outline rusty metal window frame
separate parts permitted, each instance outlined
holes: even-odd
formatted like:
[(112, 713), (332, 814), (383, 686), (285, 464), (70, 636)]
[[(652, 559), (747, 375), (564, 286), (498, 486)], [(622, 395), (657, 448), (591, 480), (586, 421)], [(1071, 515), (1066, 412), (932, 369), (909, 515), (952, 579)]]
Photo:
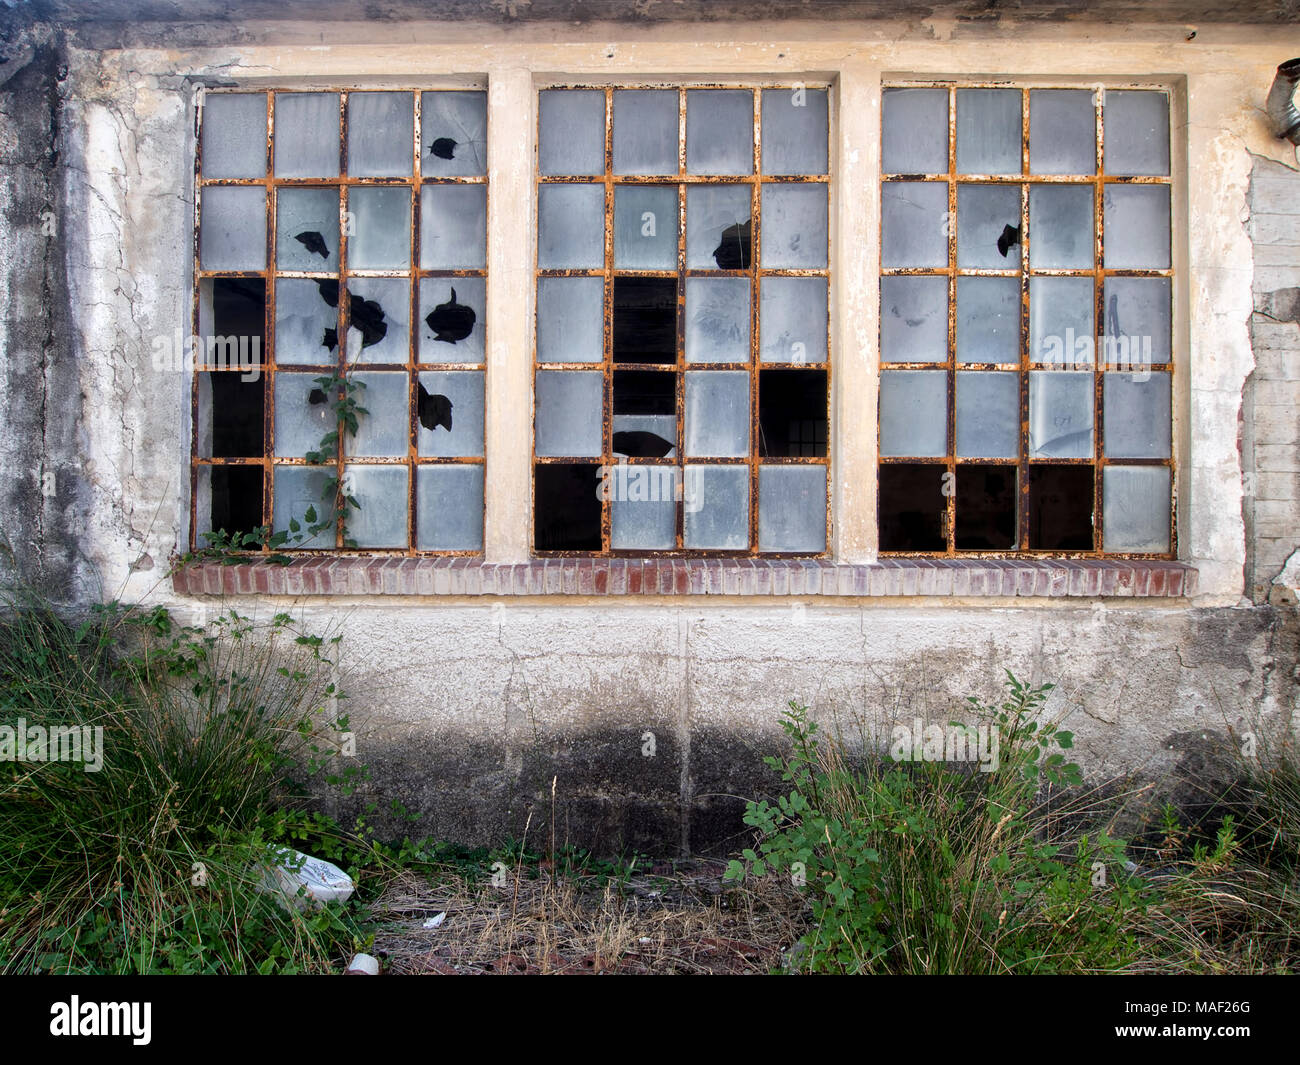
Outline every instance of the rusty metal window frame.
[[(466, 84), (409, 87), (337, 88), (322, 84), (304, 88), (256, 88), (204, 89), (195, 116), (193, 286), (190, 335), (201, 338), (200, 314), (202, 282), (216, 278), (260, 278), (265, 283), (263, 453), (261, 457), (204, 458), (199, 455), (199, 382), (201, 373), (229, 369), (195, 357), (191, 385), (190, 547), (202, 548), (198, 508), (200, 470), (206, 467), (249, 466), (262, 468), (262, 522), (274, 529), (274, 467), (299, 466), (330, 470), (331, 464), (310, 464), (306, 459), (275, 456), (275, 319), (276, 281), (281, 278), (339, 281), (336, 359), (318, 364), (294, 363), (285, 367), (296, 373), (342, 374), (349, 369), (365, 373), (402, 371), (407, 374), (409, 430), (407, 455), (398, 457), (348, 456), (342, 432), (332, 467), (338, 482), (334, 514), (343, 519), (347, 466), (404, 467), (407, 471), (407, 547), (345, 547), (344, 520), (335, 521), (335, 546), (307, 548), (288, 545), (274, 550), (277, 554), (326, 555), (345, 551), (386, 556), (483, 557), (485, 550), (418, 550), (417, 470), (423, 466), (482, 466), (486, 494), (486, 440), (478, 457), (420, 456), (417, 402), (419, 374), (426, 371), (480, 372), (483, 376), (485, 419), (487, 392), (487, 347), (478, 362), (420, 362), (420, 285), (424, 278), (481, 278), (487, 291), (487, 267), (472, 269), (423, 269), (420, 264), (422, 189), (436, 185), (482, 185), (490, 199), (490, 162), (482, 175), (450, 177), (422, 173), (422, 100), (427, 92), (483, 92), (485, 86)], [(202, 270), (199, 243), (203, 190), (219, 187), (250, 187), (266, 189), (266, 266), (262, 271)], [(409, 92), (413, 99), (412, 173), (408, 176), (390, 177), (351, 176), (348, 172), (348, 133), (349, 99), (376, 92)], [(261, 95), (267, 102), (266, 171), (262, 178), (205, 178), (202, 170), (203, 97), (216, 94)], [(278, 177), (275, 173), (275, 110), (277, 97), (321, 93), (339, 95), (339, 174), (329, 178)], [(409, 289), (408, 359), (400, 363), (348, 362), (349, 301), (341, 297), (350, 278), (390, 278), (407, 280)], [(339, 232), (338, 269), (332, 272), (279, 269), (276, 262), (276, 202), (279, 189), (322, 188), (339, 190)], [(349, 192), (358, 187), (407, 188), (411, 204), (408, 269), (349, 269), (347, 262)], [(480, 517), (480, 544), (485, 544), (485, 517)]]
[[(748, 548), (727, 550), (685, 547), (685, 510), (681, 498), (676, 503), (676, 546), (671, 549), (622, 549), (612, 547), (612, 500), (601, 501), (601, 550), (546, 550), (537, 548), (535, 519), (530, 521), (530, 541), (533, 557), (827, 558), (832, 554), (832, 464), (833, 330), (832, 326), (834, 249), (833, 150), (835, 121), (833, 84), (826, 80), (744, 78), (733, 81), (540, 80), (535, 86), (534, 101), (548, 90), (600, 91), (605, 95), (604, 174), (571, 176), (541, 174), (540, 151), (534, 152), (535, 189), (550, 184), (601, 184), (604, 189), (604, 266), (591, 269), (541, 269), (537, 263), (538, 233), (533, 234), (533, 283), (548, 277), (598, 277), (603, 279), (603, 346), (601, 362), (541, 362), (538, 357), (536, 319), (533, 328), (532, 393), (535, 398), (538, 371), (600, 371), (603, 377), (600, 457), (539, 456), (536, 452), (536, 413), (534, 409), (530, 475), (531, 515), (536, 516), (536, 466), (593, 463), (609, 469), (621, 461), (612, 451), (613, 371), (667, 371), (670, 367), (675, 376), (677, 434), (673, 460), (629, 456), (621, 460), (631, 465), (663, 466), (668, 460), (680, 467), (684, 482), (688, 465), (748, 466)], [(821, 277), (827, 279), (827, 359), (821, 364), (763, 361), (760, 352), (760, 285), (763, 277)], [(824, 370), (826, 377), (826, 439), (824, 456), (760, 456), (759, 387), (762, 370)], [(765, 465), (817, 465), (825, 468), (825, 548), (820, 551), (760, 551), (759, 546), (759, 469)], [(704, 175), (687, 172), (687, 92), (708, 89), (749, 91), (753, 98), (753, 167), (747, 175)], [(766, 268), (761, 265), (761, 197), (764, 184), (822, 183), (827, 189), (827, 266), (823, 268)], [(767, 175), (762, 169), (762, 99), (764, 90), (795, 91), (798, 87), (827, 93), (827, 172), (819, 175)], [(690, 277), (737, 277), (750, 279), (749, 360), (731, 363), (689, 363), (685, 353), (685, 282)], [(749, 449), (746, 458), (691, 456), (685, 454), (685, 375), (687, 371), (743, 371), (749, 374)], [(676, 361), (671, 364), (614, 363), (613, 354), (614, 276), (625, 277), (663, 277), (677, 280)], [(751, 212), (751, 256), (748, 270), (712, 270), (686, 267), (687, 194), (690, 186), (749, 185)], [(629, 90), (673, 90), (678, 92), (677, 174), (615, 174), (613, 159), (614, 93)], [(677, 257), (675, 270), (617, 269), (614, 264), (615, 189), (620, 185), (677, 187)], [(537, 107), (537, 145), (541, 140), (541, 115)]]
[[(947, 185), (947, 266), (939, 268), (880, 267), (880, 276), (932, 276), (948, 278), (947, 358), (945, 362), (886, 362), (881, 349), (880, 370), (944, 370), (947, 376), (947, 453), (941, 457), (881, 456), (877, 421), (877, 470), (890, 464), (926, 464), (955, 477), (960, 466), (1005, 466), (1017, 470), (1016, 548), (998, 551), (956, 548), (956, 493), (945, 491), (943, 525), (946, 547), (943, 551), (881, 550), (881, 557), (1176, 559), (1178, 550), (1176, 453), (1178, 421), (1174, 404), (1178, 335), (1174, 226), (1176, 211), (1174, 197), (1174, 92), (1167, 85), (1148, 82), (1016, 79), (988, 80), (889, 78), (882, 81), (882, 89), (947, 89), (947, 172), (922, 174), (881, 172), (881, 187), (897, 181), (942, 183)], [(1145, 364), (1144, 369), (1170, 374), (1171, 436), (1168, 458), (1125, 458), (1116, 461), (1126, 467), (1163, 467), (1169, 470), (1169, 550), (1165, 552), (1106, 551), (1104, 547), (1103, 472), (1109, 464), (1104, 441), (1104, 385), (1107, 367), (1098, 344), (1093, 355), (1093, 452), (1091, 457), (1034, 459), (1031, 464), (1089, 466), (1094, 469), (1093, 550), (1077, 551), (1029, 548), (1030, 507), (1029, 388), (1030, 370), (1050, 370), (1052, 365), (1031, 360), (1029, 295), (1031, 278), (1052, 276), (1093, 278), (1094, 339), (1101, 334), (1104, 317), (1104, 284), (1109, 277), (1171, 278), (1170, 362)], [(1170, 267), (1166, 269), (1107, 269), (1103, 259), (1104, 192), (1110, 185), (1162, 185), (1170, 188)], [(963, 371), (1014, 371), (1018, 374), (1020, 423), (1017, 459), (960, 458), (956, 454), (956, 375), (959, 364)], [(1017, 277), (1020, 284), (1019, 362), (1013, 363), (958, 363), (956, 357), (956, 310), (957, 278), (967, 276)], [(1061, 175), (1033, 174), (1030, 168), (1030, 93), (1043, 89), (1091, 90), (1095, 114), (1095, 174)], [(1169, 102), (1170, 174), (1157, 176), (1110, 175), (1105, 172), (1105, 92), (1139, 90), (1164, 92)], [(970, 89), (1016, 90), (1021, 94), (1021, 168), (1019, 174), (986, 175), (957, 172), (957, 92)], [(1034, 268), (1030, 260), (1029, 199), (1033, 185), (1081, 185), (1093, 188), (1093, 268)], [(1009, 270), (957, 266), (957, 193), (959, 184), (1019, 188), (1021, 257), (1018, 268)], [(877, 241), (883, 238), (883, 208), (878, 217)], [(881, 526), (877, 493), (877, 529)], [(883, 141), (884, 107), (880, 126)]]

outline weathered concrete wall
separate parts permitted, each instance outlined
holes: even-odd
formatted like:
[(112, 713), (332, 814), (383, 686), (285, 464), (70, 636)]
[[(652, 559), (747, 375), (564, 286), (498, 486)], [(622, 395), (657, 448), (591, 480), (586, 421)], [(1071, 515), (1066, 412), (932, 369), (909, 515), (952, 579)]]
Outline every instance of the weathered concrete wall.
[[(1133, 767), (1158, 775), (1179, 759), (1169, 737), (1266, 724), (1293, 729), (1297, 632), (1295, 609), (1255, 591), (1296, 548), (1295, 422), (1294, 323), (1268, 322), (1276, 291), (1297, 281), (1261, 282), (1261, 248), (1293, 272), (1297, 262), (1265, 215), (1294, 213), (1296, 200), (1265, 186), (1294, 184), (1294, 154), (1270, 137), (1259, 109), (1277, 63), (1300, 52), (1300, 35), (1226, 27), (1189, 38), (1185, 26), (961, 24), (940, 20), (827, 27), (818, 23), (702, 27), (258, 26), (236, 47), (206, 27), (130, 28), (131, 47), (88, 47), (102, 28), (15, 31), (0, 69), (0, 149), (8, 162), (0, 222), (5, 431), (0, 433), (4, 529), (70, 598), (152, 599), (199, 618), (218, 604), (177, 596), (166, 577), (169, 555), (188, 544), (188, 377), (151, 367), (152, 342), (189, 321), (195, 84), (428, 84), (456, 75), (490, 87), (492, 187), (489, 306), (488, 559), (511, 562), (527, 556), (533, 215), (532, 131), (537, 79), (776, 74), (831, 78), (834, 88), (835, 558), (851, 562), (875, 558), (876, 246), (878, 147), (880, 84), (886, 73), (1142, 79), (1171, 88), (1185, 142), (1175, 145), (1175, 417), (1182, 557), (1201, 572), (1195, 601), (845, 601), (645, 600), (625, 606), (563, 596), (497, 600), (340, 598), (236, 604), (243, 610), (300, 610), (311, 627), (344, 626), (344, 664), (362, 759), (376, 772), (366, 797), (401, 800), (425, 819), (411, 830), (470, 840), (549, 831), (551, 777), (557, 777), (557, 837), (608, 849), (716, 848), (738, 830), (740, 801), (766, 782), (760, 758), (778, 743), (780, 710), (796, 697), (851, 734), (917, 716), (946, 722), (965, 695), (996, 696), (1002, 668), (1059, 685), (1058, 709), (1070, 712), (1085, 770), (1095, 778)], [(37, 470), (57, 469), (54, 497), (42, 496)], [(42, 233), (42, 210), (54, 203), (55, 234)]]

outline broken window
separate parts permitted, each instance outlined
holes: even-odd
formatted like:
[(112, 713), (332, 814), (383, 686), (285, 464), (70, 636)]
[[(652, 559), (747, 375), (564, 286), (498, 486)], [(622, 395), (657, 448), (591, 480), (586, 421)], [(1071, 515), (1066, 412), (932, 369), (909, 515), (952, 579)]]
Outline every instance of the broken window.
[(1173, 556), (1170, 122), (1168, 93), (1157, 89), (901, 84), (885, 88), (882, 108), (881, 281), (879, 432), (879, 545), (882, 553), (995, 554), (1039, 552)]
[(479, 554), (483, 549), (486, 248), (486, 92), (465, 90), (318, 92), (209, 92), (201, 108), (194, 364), (194, 546), (203, 547), (205, 531), (250, 532), (264, 525), (289, 534), (285, 549), (335, 549), (347, 547), (404, 553)]
[(539, 93), (537, 282), (534, 450), (534, 548), (538, 553), (820, 555), (827, 552), (830, 358), (828, 338), (828, 94), (822, 87), (555, 88)]

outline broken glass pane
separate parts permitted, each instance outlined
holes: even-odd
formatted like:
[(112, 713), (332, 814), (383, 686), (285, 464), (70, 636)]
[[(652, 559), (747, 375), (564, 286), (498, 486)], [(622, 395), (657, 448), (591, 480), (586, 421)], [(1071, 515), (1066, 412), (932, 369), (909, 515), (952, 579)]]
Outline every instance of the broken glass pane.
[(1096, 173), (1096, 116), (1093, 91), (1087, 90), (1073, 90), (1039, 89), (1030, 92), (1030, 171), (1034, 174), (1056, 175), (1067, 174), (1087, 175)]
[(613, 358), (616, 363), (676, 363), (676, 346), (677, 278), (615, 277), (614, 282), (614, 297), (612, 330)]
[[(350, 279), (352, 325), (349, 330), (348, 357), (352, 362), (406, 364), (409, 358), (410, 285), (406, 279), (375, 278), (354, 278)], [(368, 328), (373, 341), (378, 333), (372, 321), (381, 318), (384, 326), (383, 338), (369, 344), (365, 343)]]
[(348, 238), (347, 258), (350, 269), (408, 269), (410, 264), (411, 196), (405, 187), (353, 187), (349, 192), (348, 209), (352, 225)]
[(343, 432), (345, 455), (349, 457), (402, 457), (408, 454), (410, 434), (410, 404), (408, 375), (404, 373), (358, 373), (351, 378), (361, 388), (352, 395), (368, 413), (358, 416), (358, 430), (355, 435)]
[(338, 269), (339, 231), (339, 193), (337, 188), (279, 188), (276, 194), (276, 256), (278, 269), (328, 273), (336, 273)]
[(685, 375), (685, 443), (687, 455), (694, 457), (743, 457), (749, 455), (750, 419), (750, 375), (745, 372), (721, 371), (688, 371)]
[[(324, 469), (301, 466), (275, 465), (274, 470), (274, 530), (290, 532), (290, 520), (298, 521), (303, 539), (288, 545), (295, 549), (334, 548), (336, 544), (335, 527), (333, 523), (335, 513), (335, 495), (330, 489), (330, 483), (337, 473), (333, 467)], [(309, 534), (309, 527), (331, 523), (313, 535)], [(312, 521), (308, 513), (314, 513), (316, 520)]]
[(947, 374), (942, 371), (885, 371), (880, 374), (879, 421), (879, 448), (881, 456), (942, 457), (947, 453)]
[(685, 281), (685, 353), (688, 362), (748, 362), (750, 333), (750, 281), (746, 278), (705, 278), (691, 277)]
[(274, 135), (275, 173), (277, 177), (333, 178), (339, 176), (339, 158), (340, 99), (338, 93), (290, 93), (280, 92), (275, 94), (275, 128)]
[(1004, 465), (959, 465), (956, 470), (955, 547), (959, 550), (1014, 550), (1018, 543), (1017, 514), (1017, 467)]
[(677, 375), (673, 372), (651, 371), (618, 371), (613, 374), (612, 452), (632, 458), (675, 458), (677, 441), (676, 402)]
[(958, 372), (956, 376), (955, 394), (956, 412), (956, 456), (963, 458), (1015, 458), (1018, 454), (1019, 430), (1019, 374), (1004, 372)]
[(201, 266), (206, 270), (252, 271), (266, 269), (266, 192), (262, 187), (210, 186), (201, 191), (200, 254)]
[(615, 188), (614, 225), (614, 264), (617, 269), (675, 270), (677, 265), (678, 225), (678, 192), (676, 186), (620, 185)]
[(1021, 173), (1022, 155), (1022, 97), (1018, 90), (996, 89), (963, 89), (956, 92), (956, 167), (958, 173), (998, 175)]
[(589, 463), (563, 464), (535, 464), (534, 501), (534, 548), (539, 551), (569, 550), (574, 551), (599, 551), (602, 545), (601, 525), (602, 505), (600, 494), (602, 483), (598, 465)]
[(881, 250), (882, 266), (886, 268), (946, 267), (948, 263), (948, 197), (946, 184), (937, 182), (888, 182), (882, 186), (882, 227)]
[[(203, 278), (199, 285), (199, 336), (195, 342), (193, 355), (196, 364), (216, 369), (238, 369), (255, 380), (266, 360), (265, 327), (266, 287), (263, 278), (219, 278)], [(173, 352), (177, 358), (176, 368), (189, 370), (188, 351)]]
[(263, 414), (265, 379), (245, 382), (243, 374), (232, 372), (198, 373), (198, 456), (208, 458), (258, 457), (264, 455)]
[(1147, 175), (1162, 176), (1170, 173), (1168, 96), (1163, 92), (1140, 90), (1106, 90), (1104, 107), (1105, 141), (1105, 169), (1108, 174), (1123, 176)]
[(407, 509), (408, 491), (408, 467), (393, 465), (353, 465), (345, 467), (343, 490), (357, 500), (361, 508), (349, 507), (347, 511), (345, 537), (355, 542), (358, 548), (403, 548), (408, 546)]
[(942, 464), (890, 463), (879, 466), (879, 550), (885, 551), (929, 552), (946, 549), (945, 531), (946, 501), (943, 491), (947, 470)]
[(433, 551), (477, 551), (483, 548), (483, 488), (484, 466), (477, 464), (458, 464), (454, 465), (423, 465), (416, 468), (416, 495), (417, 549)]
[(459, 277), (455, 278), (425, 278), (420, 281), (419, 330), (419, 361), (423, 363), (458, 363), (477, 364), (485, 361), (486, 283), (484, 278)]
[(678, 172), (679, 102), (677, 90), (616, 90), (613, 95), (613, 172), (622, 175), (653, 175), (674, 174)]
[(202, 125), (202, 169), (204, 178), (263, 178), (266, 173), (267, 139), (267, 101), (265, 93), (210, 93), (204, 99)]
[(604, 266), (604, 234), (603, 227), (605, 192), (603, 184), (545, 184), (538, 188), (538, 269), (598, 269)]
[(958, 277), (957, 282), (956, 360), (960, 363), (1015, 363), (1019, 361), (1020, 343), (1020, 282), (1014, 278), (984, 277)]
[(351, 92), (348, 102), (348, 174), (355, 177), (408, 176), (413, 172), (414, 127), (413, 122), (413, 94), (409, 92), (367, 92)]
[(1029, 376), (1029, 458), (1091, 458), (1093, 454), (1094, 377), (1091, 372), (1033, 371)]
[(796, 87), (788, 89), (769, 89), (762, 92), (762, 167), (764, 173), (773, 175), (822, 174), (828, 171), (828, 98), (825, 90)]
[(675, 467), (667, 466), (616, 464), (610, 471), (609, 479), (611, 504), (611, 546), (615, 549), (670, 549), (676, 546), (676, 503), (679, 472)]
[(827, 186), (820, 183), (794, 183), (790, 184), (764, 184), (762, 188), (762, 243), (761, 260), (764, 268), (824, 268), (827, 264)]
[(751, 225), (752, 206), (749, 185), (691, 185), (687, 190), (686, 262), (689, 269), (709, 269), (745, 270), (749, 268), (752, 260)]
[(753, 94), (748, 91), (722, 90), (692, 90), (687, 92), (687, 172), (694, 174), (723, 175), (745, 175), (753, 172), (753, 137), (754, 111)]
[(1170, 191), (1168, 185), (1123, 185), (1107, 184), (1104, 196), (1104, 259), (1106, 267), (1112, 269), (1164, 269), (1170, 267)]
[(947, 306), (948, 300), (948, 279), (944, 277), (888, 276), (881, 278), (881, 359), (886, 362), (944, 362), (947, 358), (948, 332)]
[(424, 176), (450, 177), (486, 175), (487, 137), (487, 93), (480, 91), (432, 91), (423, 93), (421, 99), (421, 171)]
[(337, 416), (332, 404), (337, 398), (337, 391), (324, 392), (316, 379), (320, 374), (304, 372), (300, 373), (278, 373), (275, 378), (274, 453), (277, 458), (303, 458), (310, 451), (325, 450), (331, 457), (335, 452), (333, 446), (321, 449), (322, 438), (338, 428)]
[(281, 278), (276, 281), (275, 328), (276, 347), (275, 356), (278, 365), (333, 365), (337, 360), (338, 310), (323, 300), (315, 280), (288, 278)]
[(1140, 367), (1170, 361), (1171, 345), (1171, 291), (1169, 278), (1138, 278), (1112, 277), (1106, 279), (1104, 288), (1105, 332), (1101, 357), (1106, 365), (1117, 367)]
[(760, 297), (760, 359), (765, 362), (821, 363), (826, 362), (828, 329), (827, 308), (828, 281), (822, 277), (788, 277), (766, 276), (761, 280)]
[(687, 466), (683, 491), (684, 529), (684, 546), (691, 549), (744, 550), (749, 546), (749, 470), (747, 466), (711, 465)]
[(1094, 467), (1090, 465), (1051, 465), (1035, 464), (1030, 466), (1029, 517), (1029, 549), (1041, 550), (1079, 551), (1093, 549)]
[(250, 532), (262, 524), (263, 482), (263, 470), (261, 466), (240, 465), (236, 466), (199, 466), (197, 473), (196, 498), (196, 544), (206, 546), (207, 542), (202, 533), (223, 530), (229, 534)]
[(883, 95), (882, 171), (893, 174), (933, 174), (946, 173), (948, 169), (948, 92), (944, 89), (885, 89)]
[(537, 344), (538, 362), (600, 362), (603, 358), (603, 303), (604, 279), (599, 277), (577, 277), (573, 278), (540, 278), (538, 282)]
[(1094, 264), (1094, 208), (1093, 189), (1089, 186), (1039, 184), (1031, 186), (1029, 206), (1030, 212), (1031, 262), (1034, 269), (1069, 268), (1092, 269)]
[(478, 457), (483, 455), (484, 441), (484, 376), (482, 371), (452, 371), (448, 372), (424, 372), (419, 375), (417, 390), (417, 438), (418, 454), (422, 457)]
[(760, 551), (821, 553), (826, 547), (826, 467), (819, 465), (764, 465), (759, 470), (758, 546)]
[(1129, 373), (1107, 372), (1105, 376), (1103, 409), (1105, 454), (1111, 458), (1168, 458), (1170, 454), (1171, 428), (1171, 381), (1168, 372), (1138, 372)]
[(601, 91), (577, 90), (547, 90), (540, 93), (539, 172), (544, 175), (601, 175), (605, 168), (605, 96)]
[(1106, 466), (1103, 476), (1104, 540), (1106, 551), (1122, 551), (1164, 553), (1170, 548), (1170, 470), (1163, 466)]
[(824, 457), (827, 453), (827, 374), (821, 370), (798, 370), (772, 369), (761, 371), (759, 385), (759, 454), (764, 457)]
[(549, 457), (598, 456), (602, 454), (602, 420), (604, 381), (601, 373), (581, 371), (542, 371), (536, 373), (535, 417), (536, 455)]
[(420, 257), (422, 269), (482, 269), (486, 267), (486, 187), (481, 184), (440, 184), (424, 186), (421, 193), (421, 216)]
[(1030, 283), (1030, 356), (1033, 361), (1059, 366), (1091, 367), (1094, 361), (1095, 338), (1094, 315), (1094, 280), (1090, 277), (1032, 277)]
[(957, 189), (957, 265), (963, 268), (1017, 269), (1020, 262), (1021, 195), (1017, 186), (958, 184)]

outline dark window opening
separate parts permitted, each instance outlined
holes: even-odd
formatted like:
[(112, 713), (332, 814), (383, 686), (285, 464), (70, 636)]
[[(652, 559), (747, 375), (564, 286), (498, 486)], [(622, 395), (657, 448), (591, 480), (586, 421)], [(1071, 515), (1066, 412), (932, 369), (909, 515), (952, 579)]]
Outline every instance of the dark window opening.
[(598, 466), (594, 464), (557, 464), (537, 464), (535, 471), (535, 544), (539, 550), (566, 551), (598, 551), (602, 545), (601, 520), (602, 506)]
[(613, 374), (613, 412), (617, 415), (676, 415), (676, 374), (672, 372), (644, 371), (620, 371)]
[(955, 545), (958, 550), (1013, 550), (1018, 544), (1017, 515), (1016, 467), (1007, 465), (960, 465), (956, 470), (955, 523)]
[(264, 456), (264, 428), (265, 376), (259, 375), (257, 381), (245, 381), (241, 373), (233, 371), (206, 373), (211, 385), (212, 457), (219, 458), (237, 457), (242, 458)]
[(764, 457), (824, 457), (827, 453), (827, 376), (825, 370), (764, 370), (760, 372), (759, 399), (760, 454)]
[(1045, 550), (1093, 550), (1094, 469), (1090, 466), (1076, 465), (1031, 465), (1029, 503), (1030, 511), (1029, 548)]
[(615, 277), (614, 282), (613, 327), (613, 360), (617, 363), (675, 363), (677, 358), (677, 280), (672, 278)]
[(250, 532), (262, 524), (263, 480), (261, 466), (212, 466), (211, 471), (211, 501), (210, 524), (213, 531), (224, 530), (229, 534)]
[(946, 467), (938, 464), (884, 464), (880, 467), (879, 506), (880, 549), (886, 551), (943, 551), (946, 547), (945, 529), (946, 501), (943, 490)]

